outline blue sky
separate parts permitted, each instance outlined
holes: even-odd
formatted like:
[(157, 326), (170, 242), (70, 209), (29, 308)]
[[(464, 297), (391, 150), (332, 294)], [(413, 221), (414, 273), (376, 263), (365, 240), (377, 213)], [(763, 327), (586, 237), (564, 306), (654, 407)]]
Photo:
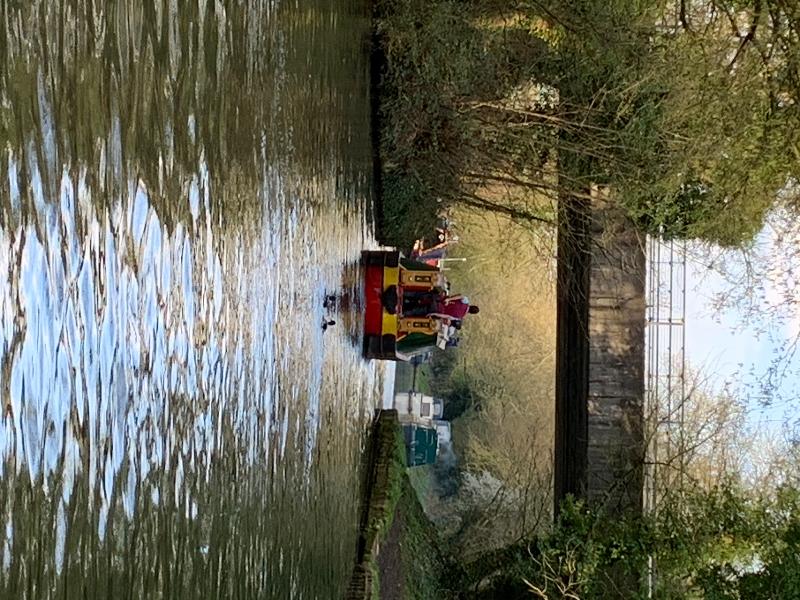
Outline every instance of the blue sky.
[[(797, 307), (787, 307), (768, 317), (762, 312), (754, 314), (733, 301), (723, 311), (715, 307), (718, 294), (740, 295), (744, 290), (731, 285), (715, 268), (709, 268), (707, 257), (717, 252), (699, 252), (700, 258), (689, 248), (687, 264), (686, 348), (688, 363), (709, 375), (711, 385), (719, 391), (727, 385), (748, 402), (750, 425), (778, 428), (785, 419), (797, 419), (798, 379), (800, 360), (795, 356), (780, 363), (785, 370), (770, 393), (765, 393), (759, 381), (767, 375), (776, 357), (781, 355), (781, 347), (800, 335), (800, 312)], [(793, 283), (786, 279), (787, 266), (791, 271), (791, 255), (786, 253), (787, 245), (794, 247), (795, 240), (789, 244), (776, 242), (777, 232), (768, 225), (754, 244), (751, 255), (751, 266), (760, 283), (754, 295), (756, 305), (761, 309), (787, 305), (782, 299), (796, 297)], [(726, 259), (729, 271), (742, 272), (745, 261), (736, 255), (728, 253)]]

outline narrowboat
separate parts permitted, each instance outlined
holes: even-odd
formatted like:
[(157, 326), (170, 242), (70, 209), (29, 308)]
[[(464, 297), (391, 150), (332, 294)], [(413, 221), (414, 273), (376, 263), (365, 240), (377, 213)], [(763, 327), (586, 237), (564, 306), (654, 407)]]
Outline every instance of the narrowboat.
[(404, 314), (405, 300), (414, 295), (435, 294), (445, 290), (447, 285), (444, 275), (438, 267), (404, 257), (398, 250), (363, 251), (362, 260), (364, 271), (365, 295), (364, 335), (363, 349), (365, 358), (388, 360), (409, 360), (419, 354), (430, 351), (435, 347), (445, 347), (451, 333), (450, 325), (436, 318), (417, 314)]

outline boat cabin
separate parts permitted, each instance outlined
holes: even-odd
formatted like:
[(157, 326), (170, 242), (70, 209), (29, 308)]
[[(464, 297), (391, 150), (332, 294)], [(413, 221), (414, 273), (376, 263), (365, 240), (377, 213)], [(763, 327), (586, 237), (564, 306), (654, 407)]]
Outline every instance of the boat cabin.
[(397, 250), (364, 251), (361, 259), (364, 267), (365, 289), (364, 340), (363, 347), (365, 357), (389, 360), (409, 360), (419, 354), (427, 352), (436, 347), (445, 348), (455, 333), (454, 325), (446, 320), (428, 316), (437, 298), (444, 294), (447, 287), (446, 279), (439, 268), (422, 262), (406, 258)]

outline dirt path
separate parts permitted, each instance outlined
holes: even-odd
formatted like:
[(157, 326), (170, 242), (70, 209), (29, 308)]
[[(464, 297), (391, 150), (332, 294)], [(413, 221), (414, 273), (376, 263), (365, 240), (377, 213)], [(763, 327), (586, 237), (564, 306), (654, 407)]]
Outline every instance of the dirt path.
[(402, 511), (397, 511), (388, 535), (386, 539), (381, 545), (378, 561), (380, 588), (380, 600), (402, 600), (404, 596), (404, 586), (403, 567), (400, 546), (400, 540), (402, 539), (405, 522)]

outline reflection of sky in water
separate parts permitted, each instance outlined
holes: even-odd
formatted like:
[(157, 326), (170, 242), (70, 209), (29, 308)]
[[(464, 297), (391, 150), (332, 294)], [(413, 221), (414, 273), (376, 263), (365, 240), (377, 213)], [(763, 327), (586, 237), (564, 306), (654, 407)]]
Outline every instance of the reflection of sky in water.
[[(85, 7), (60, 0), (32, 0), (13, 7), (0, 35), (6, 35), (0, 115), (0, 221), (0, 509), (0, 596), (17, 598), (198, 597), (328, 597), (345, 582), (355, 543), (359, 460), (367, 418), (381, 396), (386, 366), (364, 362), (360, 355), (359, 251), (374, 245), (366, 212), (370, 167), (366, 54), (362, 43), (370, 22), (361, 0), (307, 0), (290, 10), (262, 2), (179, 4), (172, 0)], [(336, 326), (322, 333), (323, 296), (337, 292)]]
[[(16, 469), (27, 469), (31, 480), (50, 479), (63, 455), (63, 502), (69, 502), (75, 474), (85, 469), (90, 488), (100, 485), (101, 518), (98, 531), (103, 538), (108, 503), (122, 465), (127, 462), (125, 510), (129, 517), (134, 513), (136, 475), (144, 482), (152, 469), (163, 468), (165, 455), (180, 449), (191, 461), (207, 461), (219, 442), (214, 428), (215, 414), (237, 378), (239, 382), (239, 428), (246, 417), (243, 405), (247, 378), (241, 358), (229, 369), (222, 359), (227, 346), (239, 344), (237, 356), (241, 357), (243, 341), (237, 339), (240, 330), (220, 328), (224, 311), (222, 263), (214, 251), (214, 235), (207, 219), (205, 225), (195, 216), (195, 240), (181, 223), (170, 233), (165, 231), (140, 181), (118, 209), (98, 216), (83, 172), (75, 181), (63, 174), (59, 204), (46, 204), (35, 164), (29, 166), (39, 222), (16, 230), (17, 241), (11, 248), (3, 231), (2, 262), (11, 264), (11, 279), (3, 288), (2, 316), (4, 339), (0, 361), (10, 364), (10, 416), (4, 420), (2, 450), (5, 459), (15, 458)], [(191, 414), (180, 417), (192, 435), (179, 438), (168, 425), (179, 419), (171, 410), (177, 397), (192, 407)], [(208, 199), (207, 177), (191, 183), (188, 196), (197, 205), (201, 194)], [(268, 331), (274, 321), (274, 295), (268, 295), (262, 331)], [(269, 407), (271, 394), (253, 395)], [(271, 348), (265, 347), (265, 360), (270, 362)], [(182, 493), (178, 476), (175, 494)], [(195, 270), (195, 261), (203, 261), (202, 268)], [(12, 159), (9, 172), (17, 170)]]
[[(1, 468), (25, 471), (29, 480), (58, 488), (53, 552), (57, 574), (63, 570), (68, 511), (77, 481), (98, 493), (89, 494), (87, 510), (96, 516), (96, 534), (102, 542), (108, 534), (109, 515), (116, 500), (127, 520), (134, 519), (141, 499), (156, 507), (169, 492), (170, 502), (192, 520), (199, 515), (195, 492), (209, 484), (214, 457), (227, 452), (240, 452), (238, 469), (268, 462), (274, 476), (292, 440), (302, 458), (305, 485), (309, 485), (320, 423), (323, 388), (339, 388), (343, 377), (353, 378), (368, 396), (377, 384), (373, 367), (359, 360), (357, 346), (346, 339), (358, 331), (358, 322), (323, 333), (321, 299), (330, 290), (358, 298), (357, 277), (342, 291), (341, 259), (330, 255), (330, 243), (319, 231), (318, 209), (290, 195), (276, 170), (266, 168), (261, 192), (265, 219), (251, 239), (244, 230), (224, 242), (215, 236), (208, 171), (203, 164), (184, 187), (190, 221), (167, 228), (159, 217), (142, 182), (130, 178), (121, 197), (106, 210), (99, 210), (84, 168), (75, 176), (62, 172), (56, 201), (48, 200), (37, 163), (27, 164), (30, 182), (20, 181), (18, 161), (9, 155), (6, 170), (19, 225), (14, 230), (0, 229), (0, 272), (9, 274), (0, 286), (1, 360), (9, 404), (0, 428)], [(8, 571), (14, 530), (7, 514), (2, 557)], [(356, 257), (364, 235), (356, 230), (345, 236), (345, 251)], [(19, 185), (30, 186), (34, 207), (29, 213), (19, 209)], [(164, 489), (164, 472), (172, 473), (172, 486)], [(314, 193), (335, 194), (335, 189), (317, 189)], [(353, 401), (333, 394), (332, 402)]]

